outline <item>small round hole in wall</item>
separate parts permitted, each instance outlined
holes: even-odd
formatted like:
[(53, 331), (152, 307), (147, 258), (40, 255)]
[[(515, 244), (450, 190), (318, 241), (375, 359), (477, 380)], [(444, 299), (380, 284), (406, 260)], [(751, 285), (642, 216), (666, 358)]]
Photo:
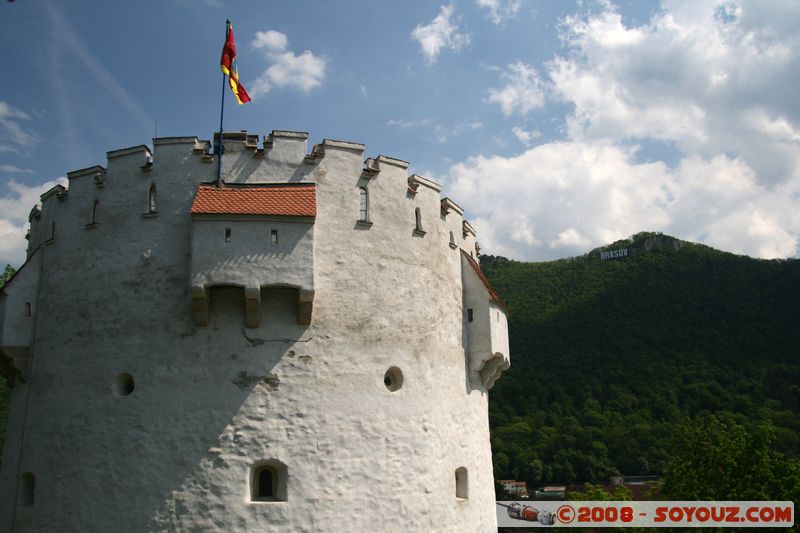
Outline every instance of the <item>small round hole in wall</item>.
[(390, 367), (386, 372), (384, 376), (384, 384), (389, 391), (394, 392), (398, 390), (402, 387), (403, 383), (403, 377), (402, 373), (399, 368), (395, 367)]
[(128, 396), (133, 392), (135, 387), (134, 380), (131, 374), (126, 373), (122, 373), (117, 376), (115, 380), (113, 385), (114, 393), (118, 396)]

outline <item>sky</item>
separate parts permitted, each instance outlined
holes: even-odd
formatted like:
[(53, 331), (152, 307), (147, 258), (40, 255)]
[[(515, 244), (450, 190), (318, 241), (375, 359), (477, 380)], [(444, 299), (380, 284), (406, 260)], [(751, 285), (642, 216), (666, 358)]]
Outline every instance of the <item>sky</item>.
[(410, 171), (441, 183), (474, 224), (483, 253), (537, 262), (578, 255), (641, 231), (657, 231), (735, 253), (764, 258), (797, 257), (800, 252), (800, 2), (793, 0), (590, 1), (546, 0), (454, 0), (448, 3), (413, 0), (282, 1), (170, 0), (127, 2), (17, 0), (0, 2), (0, 44), (7, 58), (0, 90), (0, 264), (21, 265), (25, 256), (27, 216), (40, 194), (64, 179), (68, 171), (105, 163), (105, 151), (151, 143), (153, 135), (211, 138), (219, 123), (222, 76), (218, 65), (228, 17), (234, 25), (240, 81), (254, 100), (241, 106), (226, 94), (225, 128), (264, 135), (273, 130), (308, 131), (310, 145), (327, 138), (366, 143), (366, 156), (386, 155), (410, 161)]

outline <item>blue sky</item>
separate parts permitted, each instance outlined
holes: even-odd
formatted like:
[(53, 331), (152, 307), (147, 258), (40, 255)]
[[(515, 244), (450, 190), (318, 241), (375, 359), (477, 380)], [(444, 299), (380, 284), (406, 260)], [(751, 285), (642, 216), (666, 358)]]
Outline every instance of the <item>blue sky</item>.
[(410, 161), (412, 171), (443, 183), (446, 193), (464, 207), (477, 229), (484, 252), (527, 260), (544, 260), (575, 255), (642, 230), (657, 231), (755, 257), (797, 257), (800, 235), (800, 2), (774, 0), (618, 1), (456, 0), (449, 3), (415, 1), (273, 2), (164, 0), (135, 2), (18, 0), (0, 4), (0, 44), (8, 57), (0, 97), (0, 263), (20, 264), (24, 258), (26, 216), (40, 194), (71, 170), (105, 163), (105, 151), (151, 142), (157, 121), (159, 136), (192, 135), (209, 139), (218, 126), (221, 77), (218, 65), (227, 17), (234, 23), (240, 78), (254, 102), (239, 107), (227, 94), (225, 128), (265, 134), (274, 129), (309, 131), (311, 143), (330, 138), (366, 143), (368, 156), (384, 154)]

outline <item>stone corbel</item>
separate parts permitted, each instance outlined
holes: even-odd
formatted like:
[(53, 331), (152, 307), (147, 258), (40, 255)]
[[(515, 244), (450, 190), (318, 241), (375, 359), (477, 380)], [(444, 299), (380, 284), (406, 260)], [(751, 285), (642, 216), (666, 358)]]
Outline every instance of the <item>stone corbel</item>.
[(502, 372), (510, 367), (510, 362), (508, 357), (498, 352), (494, 354), (488, 354), (483, 357), (477, 357), (477, 360), (473, 362), (472, 367), (473, 372), (479, 377), (481, 383), (487, 391), (491, 389), (496, 381), (500, 376)]
[(251, 328), (255, 328), (260, 325), (261, 309), (260, 295), (261, 295), (260, 287), (245, 287), (244, 292), (245, 298), (246, 320), (246, 327)]
[(191, 289), (192, 301), (192, 312), (195, 325), (200, 326), (208, 326), (209, 320), (209, 308), (208, 293), (204, 285), (192, 285)]
[(298, 308), (297, 323), (303, 325), (310, 325), (311, 323), (313, 308), (314, 290), (308, 290), (300, 289), (298, 296)]

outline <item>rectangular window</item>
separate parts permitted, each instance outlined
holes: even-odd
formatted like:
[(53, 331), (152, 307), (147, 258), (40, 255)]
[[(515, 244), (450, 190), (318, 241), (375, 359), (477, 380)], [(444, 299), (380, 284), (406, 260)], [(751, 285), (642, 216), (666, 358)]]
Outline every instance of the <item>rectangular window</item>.
[(368, 222), (368, 193), (366, 188), (361, 187), (359, 193), (360, 191), (359, 222)]
[(30, 317), (31, 315), (31, 304), (29, 303), (25, 303), (25, 315), (26, 317)]
[(273, 245), (277, 245), (278, 243), (278, 231), (276, 230), (271, 230), (270, 235), (270, 244)]
[(230, 228), (226, 228), (225, 233), (225, 242), (231, 242), (231, 230)]
[(472, 322), (473, 320), (473, 310), (472, 308), (468, 308), (467, 311), (468, 322)]

